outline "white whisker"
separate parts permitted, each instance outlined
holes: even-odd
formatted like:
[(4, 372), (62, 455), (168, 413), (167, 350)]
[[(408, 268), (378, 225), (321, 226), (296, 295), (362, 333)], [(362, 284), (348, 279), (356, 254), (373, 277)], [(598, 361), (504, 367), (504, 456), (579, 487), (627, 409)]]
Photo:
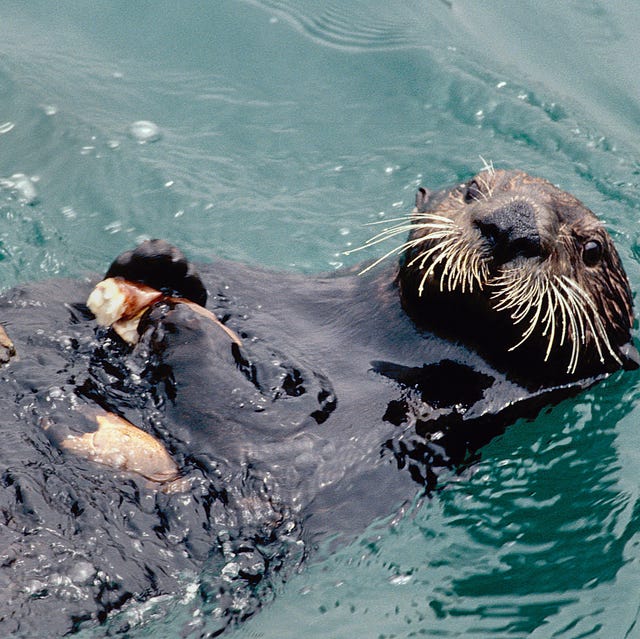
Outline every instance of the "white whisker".
[(568, 345), (570, 349), (567, 373), (575, 373), (583, 353), (590, 342), (595, 349), (600, 362), (605, 363), (605, 351), (620, 364), (620, 359), (613, 350), (603, 321), (599, 314), (595, 303), (587, 292), (569, 277), (552, 275), (550, 279), (543, 270), (530, 271), (520, 268), (513, 268), (504, 271), (490, 283), (494, 289), (491, 295), (494, 310), (508, 313), (514, 325), (527, 321), (519, 341), (508, 349), (514, 351), (537, 334), (546, 340), (544, 361), (550, 361), (554, 348)]

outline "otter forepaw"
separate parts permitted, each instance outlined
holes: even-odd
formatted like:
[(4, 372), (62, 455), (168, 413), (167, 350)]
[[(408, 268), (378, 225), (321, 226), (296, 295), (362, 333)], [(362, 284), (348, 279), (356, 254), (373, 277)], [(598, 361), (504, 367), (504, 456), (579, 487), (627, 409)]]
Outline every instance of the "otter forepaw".
[(154, 239), (143, 242), (132, 250), (123, 253), (111, 264), (104, 278), (120, 277), (129, 281), (141, 283), (158, 290), (172, 297), (186, 298), (201, 306), (205, 306), (207, 298), (207, 291), (200, 277), (193, 266), (179, 249), (163, 240)]

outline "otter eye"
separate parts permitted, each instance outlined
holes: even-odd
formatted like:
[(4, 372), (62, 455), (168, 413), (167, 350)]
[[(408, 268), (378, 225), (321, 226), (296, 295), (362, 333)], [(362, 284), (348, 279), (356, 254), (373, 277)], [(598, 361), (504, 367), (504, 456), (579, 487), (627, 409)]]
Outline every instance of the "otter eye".
[(600, 260), (602, 256), (603, 251), (602, 246), (600, 242), (596, 240), (588, 240), (583, 246), (583, 259), (584, 263), (588, 266), (595, 266)]
[(482, 196), (482, 193), (478, 184), (476, 180), (472, 180), (468, 185), (465, 192), (464, 197), (465, 204), (470, 202), (479, 200)]

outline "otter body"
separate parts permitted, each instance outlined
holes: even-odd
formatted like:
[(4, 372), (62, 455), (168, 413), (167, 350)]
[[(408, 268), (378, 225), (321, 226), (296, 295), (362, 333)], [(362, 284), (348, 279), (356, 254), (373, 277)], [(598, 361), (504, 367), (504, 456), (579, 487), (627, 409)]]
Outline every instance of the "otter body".
[[(546, 182), (515, 172), (488, 171), (453, 189), (433, 194), (420, 190), (413, 216), (379, 234), (370, 244), (408, 234), (408, 240), (388, 253), (401, 255), (399, 264), (323, 277), (274, 272), (218, 261), (195, 272), (177, 250), (160, 240), (147, 243), (117, 259), (106, 274), (161, 291), (138, 318), (136, 344), (128, 346), (111, 329), (98, 327), (84, 304), (92, 285), (66, 282), (38, 284), (8, 293), (0, 303), (0, 314), (18, 355), (3, 369), (0, 396), (8, 419), (2, 494), (5, 525), (0, 527), (0, 540), (8, 550), (0, 574), (7, 593), (0, 605), (6, 632), (34, 634), (42, 618), (60, 634), (105, 621), (125, 627), (136, 601), (182, 592), (198, 582), (201, 609), (223, 624), (251, 615), (269, 595), (269, 586), (282, 568), (300, 563), (309, 545), (334, 534), (359, 532), (375, 518), (395, 512), (420, 492), (432, 490), (441, 474), (465, 464), (479, 447), (519, 416), (534, 416), (541, 407), (577, 392), (621, 368), (635, 368), (638, 356), (631, 342), (631, 295), (617, 253), (595, 216), (574, 199)], [(154, 484), (121, 466), (97, 466), (81, 449), (82, 435), (98, 428), (86, 416), (96, 406), (152, 436), (180, 472), (180, 484)], [(205, 305), (218, 319), (212, 322), (191, 304)], [(55, 548), (52, 560), (44, 565), (38, 559), (49, 546)]]

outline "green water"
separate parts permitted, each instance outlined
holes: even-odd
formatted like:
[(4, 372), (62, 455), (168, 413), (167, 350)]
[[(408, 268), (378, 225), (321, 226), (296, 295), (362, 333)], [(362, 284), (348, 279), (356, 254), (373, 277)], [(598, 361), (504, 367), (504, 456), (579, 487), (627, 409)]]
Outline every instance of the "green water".
[[(339, 269), (364, 256), (342, 254), (371, 235), (365, 223), (409, 211), (417, 184), (435, 188), (463, 180), (482, 166), (481, 157), (500, 167), (517, 167), (548, 178), (581, 198), (605, 220), (616, 241), (635, 290), (640, 290), (639, 192), (640, 96), (637, 56), (640, 45), (640, 4), (632, 0), (586, 1), (332, 0), (216, 0), (209, 2), (4, 2), (0, 3), (0, 188), (0, 283), (3, 289), (22, 281), (103, 270), (115, 254), (145, 237), (165, 237), (201, 261), (217, 256), (307, 272)], [(234, 632), (239, 638), (334, 637), (640, 637), (640, 540), (638, 375), (627, 373), (528, 422), (519, 422), (485, 448), (473, 470), (447, 482), (439, 493), (398, 518), (380, 521), (347, 547), (321, 548), (301, 573), (290, 576), (263, 611)], [(187, 603), (172, 616), (139, 628), (131, 636), (169, 637), (193, 611)], [(128, 131), (131, 123), (149, 119), (161, 129), (161, 139), (141, 145)], [(372, 500), (385, 486), (372, 486)]]

